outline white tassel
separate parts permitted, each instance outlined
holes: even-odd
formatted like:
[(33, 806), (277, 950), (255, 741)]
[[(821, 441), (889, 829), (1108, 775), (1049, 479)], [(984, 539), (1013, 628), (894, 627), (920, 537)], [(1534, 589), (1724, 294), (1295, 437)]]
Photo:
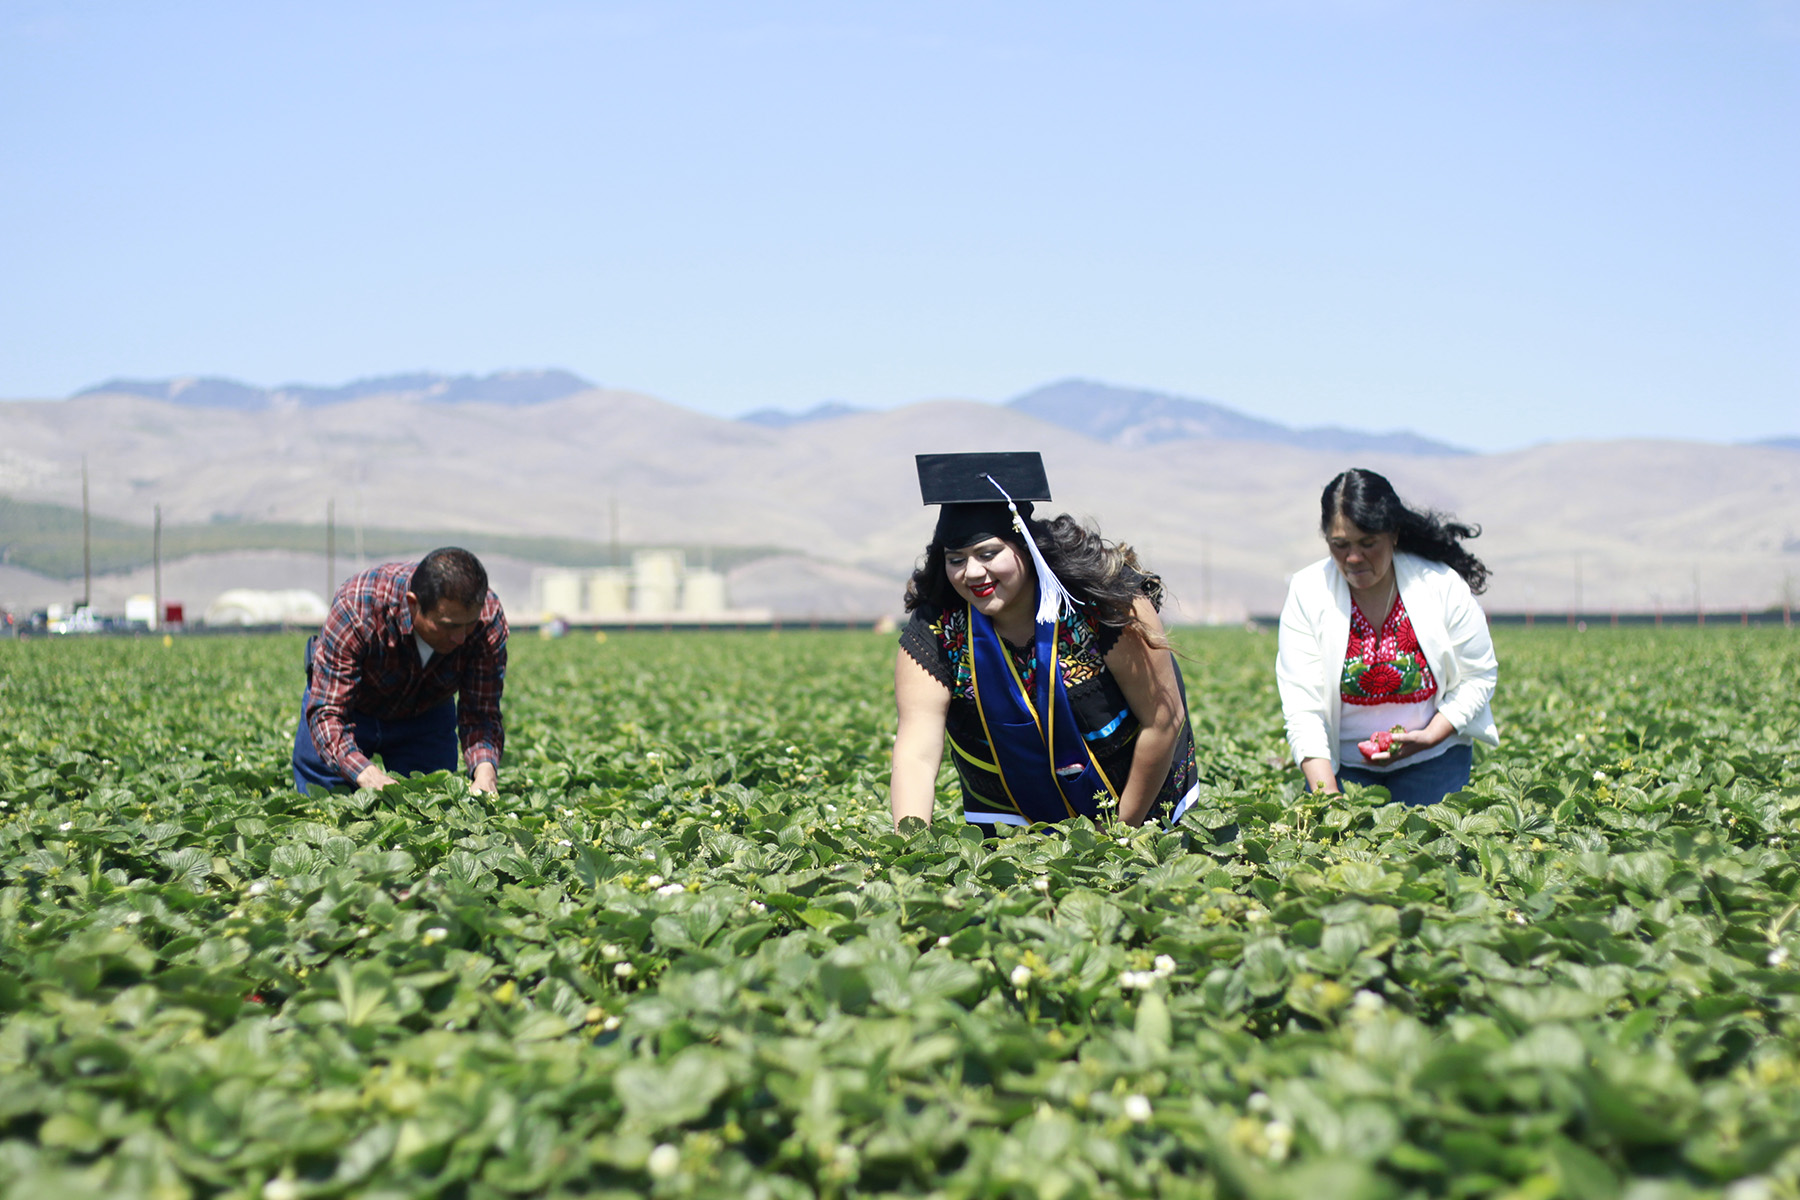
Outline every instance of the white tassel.
[(1022, 536), (1038, 577), (1040, 598), (1035, 620), (1041, 624), (1053, 624), (1062, 616), (1073, 612), (1075, 600), (1051, 570), (1020, 514), (1015, 503), (1005, 490), (991, 475), (984, 475), (1005, 500), (1012, 515), (1015, 530)]

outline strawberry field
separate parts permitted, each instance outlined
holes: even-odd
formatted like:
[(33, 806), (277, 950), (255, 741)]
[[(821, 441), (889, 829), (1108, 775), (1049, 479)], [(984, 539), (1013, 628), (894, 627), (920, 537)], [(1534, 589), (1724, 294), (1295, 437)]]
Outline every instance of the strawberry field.
[(865, 633), (516, 639), (506, 698), (509, 746), (497, 803), (442, 775), (371, 793), (305, 799), (289, 791), (287, 765), (302, 678), (298, 637), (0, 644), (0, 1193), (62, 1198), (542, 1196), (1524, 1198), (1796, 1200), (1800, 1188), (1800, 640), (1780, 630), (1573, 631), (1500, 631), (1502, 750), (1478, 756), (1473, 787), (1430, 810), (1403, 811), (1374, 791), (1305, 799), (1282, 744), (1269, 635), (1182, 633), (1205, 797), (1175, 832), (1072, 825), (983, 842), (948, 819), (895, 834), (884, 805), (894, 641)]

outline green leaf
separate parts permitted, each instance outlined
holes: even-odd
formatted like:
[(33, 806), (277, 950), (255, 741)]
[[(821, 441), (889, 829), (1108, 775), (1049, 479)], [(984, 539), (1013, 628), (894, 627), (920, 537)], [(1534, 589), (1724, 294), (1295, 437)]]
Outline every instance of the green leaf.
[(625, 1107), (628, 1119), (645, 1128), (660, 1129), (699, 1120), (731, 1084), (723, 1055), (707, 1046), (690, 1046), (666, 1064), (635, 1062), (620, 1068), (613, 1076), (613, 1088)]
[(1134, 1035), (1142, 1053), (1151, 1061), (1160, 1061), (1168, 1055), (1172, 1041), (1172, 1023), (1168, 1006), (1159, 991), (1153, 989), (1144, 991), (1138, 1003), (1134, 1023)]

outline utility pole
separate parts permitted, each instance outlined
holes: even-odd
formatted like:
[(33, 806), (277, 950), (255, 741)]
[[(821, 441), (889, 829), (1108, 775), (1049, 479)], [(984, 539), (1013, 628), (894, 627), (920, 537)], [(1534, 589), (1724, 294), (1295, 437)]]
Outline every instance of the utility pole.
[(87, 458), (84, 453), (82, 460), (83, 563), (84, 567), (84, 585), (82, 607), (87, 609), (91, 604), (91, 546), (90, 523), (89, 484)]
[(160, 503), (154, 507), (153, 536), (153, 610), (151, 624), (152, 631), (161, 628), (163, 621), (163, 597), (160, 556), (161, 546), (161, 523)]
[(327, 506), (326, 549), (327, 569), (327, 586), (325, 592), (325, 601), (328, 606), (336, 590), (335, 559), (335, 499), (329, 499)]
[(1583, 579), (1581, 554), (1577, 552), (1574, 558), (1574, 606), (1570, 623), (1573, 624), (1579, 621), (1583, 605)]

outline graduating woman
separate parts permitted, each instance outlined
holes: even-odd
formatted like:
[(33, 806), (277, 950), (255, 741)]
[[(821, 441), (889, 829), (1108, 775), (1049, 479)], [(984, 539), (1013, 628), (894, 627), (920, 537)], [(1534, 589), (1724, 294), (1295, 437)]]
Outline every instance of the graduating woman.
[(930, 821), (946, 737), (960, 782), (964, 820), (983, 828), (1099, 816), (1111, 808), (1128, 825), (1177, 816), (1195, 790), (1197, 765), (1181, 678), (1158, 616), (1163, 589), (1128, 547), (1107, 542), (1066, 515), (1035, 521), (1031, 502), (1050, 499), (1040, 456), (1035, 453), (918, 455), (922, 498), (941, 507), (937, 528), (904, 598), (912, 618), (902, 632), (895, 677), (899, 725), (892, 763), (891, 804), (896, 824), (908, 816)]
[(1473, 597), (1485, 588), (1488, 569), (1461, 544), (1480, 530), (1404, 504), (1384, 476), (1358, 468), (1336, 476), (1321, 495), (1321, 527), (1329, 554), (1292, 578), (1280, 622), (1277, 674), (1288, 739), (1310, 789), (1335, 792), (1343, 781), (1386, 787), (1394, 800), (1410, 805), (1433, 804), (1470, 781), (1473, 741), (1499, 744), (1490, 704), (1499, 671), (1485, 616)]

